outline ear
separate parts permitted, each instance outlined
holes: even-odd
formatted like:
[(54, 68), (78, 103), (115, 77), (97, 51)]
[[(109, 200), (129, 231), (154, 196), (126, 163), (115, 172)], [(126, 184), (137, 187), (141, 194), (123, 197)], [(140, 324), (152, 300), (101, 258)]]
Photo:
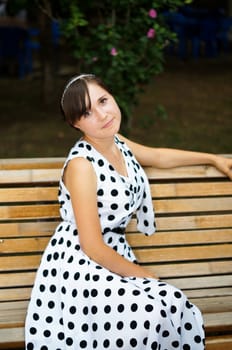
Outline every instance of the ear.
[(77, 120), (71, 125), (76, 129), (77, 129), (81, 131), (81, 129), (79, 127), (79, 120)]

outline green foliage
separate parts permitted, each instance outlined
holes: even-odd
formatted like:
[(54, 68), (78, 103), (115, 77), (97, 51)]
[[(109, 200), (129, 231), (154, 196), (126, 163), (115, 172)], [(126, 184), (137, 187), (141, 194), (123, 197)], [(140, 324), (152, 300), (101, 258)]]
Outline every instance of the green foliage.
[(154, 76), (163, 70), (164, 58), (164, 49), (170, 40), (175, 40), (175, 36), (166, 25), (162, 13), (164, 10), (173, 9), (184, 4), (184, 1), (176, 0), (158, 0), (154, 1), (142, 0), (129, 0), (75, 1), (66, 1), (66, 18), (62, 20), (62, 26), (63, 32), (71, 44), (73, 54), (78, 63), (78, 73), (89, 72), (99, 75), (111, 89), (119, 104), (124, 114), (124, 127), (130, 128), (130, 117), (132, 108), (136, 103), (141, 92), (146, 84), (148, 84)]

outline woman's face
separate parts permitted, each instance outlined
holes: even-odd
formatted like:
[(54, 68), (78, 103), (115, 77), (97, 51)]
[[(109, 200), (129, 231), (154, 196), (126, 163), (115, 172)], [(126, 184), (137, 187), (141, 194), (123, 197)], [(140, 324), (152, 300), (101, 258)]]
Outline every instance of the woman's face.
[(121, 113), (119, 108), (113, 96), (104, 89), (95, 83), (88, 83), (89, 94), (91, 103), (91, 109), (84, 114), (79, 120), (75, 122), (74, 126), (78, 128), (82, 131), (85, 136), (93, 138), (101, 138), (112, 137), (119, 131), (121, 119)]

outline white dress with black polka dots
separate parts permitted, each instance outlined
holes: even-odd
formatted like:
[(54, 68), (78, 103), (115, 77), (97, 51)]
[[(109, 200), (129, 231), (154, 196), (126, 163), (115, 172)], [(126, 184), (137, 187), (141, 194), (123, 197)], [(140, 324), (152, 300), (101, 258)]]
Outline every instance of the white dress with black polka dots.
[[(204, 350), (204, 334), (201, 314), (197, 307), (189, 302), (184, 294), (176, 288), (158, 280), (149, 278), (122, 277), (97, 264), (87, 256), (80, 248), (77, 230), (69, 194), (61, 178), (60, 184), (59, 199), (61, 206), (60, 210), (62, 221), (58, 226), (45, 251), (37, 274), (28, 309), (26, 321), (26, 350), (62, 350), (66, 349), (79, 350), (83, 349), (112, 350), (120, 349), (127, 350), (146, 350), (150, 349), (169, 350), (175, 349), (188, 350)], [(102, 228), (102, 232), (105, 242), (128, 260), (135, 261), (135, 257), (125, 237), (125, 229), (133, 214), (137, 214), (138, 229), (145, 234), (152, 234), (154, 230), (154, 214), (147, 179), (143, 170), (125, 144), (115, 137), (115, 142), (122, 153), (126, 163), (128, 176), (123, 178), (104, 157), (85, 141), (81, 140), (72, 148), (64, 166), (74, 157), (84, 157), (91, 162), (98, 178), (97, 191), (99, 214)]]

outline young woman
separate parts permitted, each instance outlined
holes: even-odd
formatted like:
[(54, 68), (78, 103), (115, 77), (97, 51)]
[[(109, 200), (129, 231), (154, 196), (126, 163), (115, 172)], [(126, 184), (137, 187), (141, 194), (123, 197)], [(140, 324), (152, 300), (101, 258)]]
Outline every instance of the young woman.
[(62, 222), (58, 226), (45, 251), (36, 278), (26, 319), (26, 346), (28, 350), (91, 349), (120, 349), (129, 350), (166, 349), (199, 350), (204, 348), (204, 333), (201, 313), (196, 306), (190, 303), (182, 291), (157, 279), (154, 275), (137, 264), (136, 259), (125, 237), (125, 230), (134, 212), (137, 217), (137, 227), (143, 233), (149, 235), (155, 232), (154, 216), (148, 182), (141, 166), (153, 166), (163, 168), (206, 163), (211, 164), (232, 178), (232, 160), (211, 154), (168, 149), (146, 147), (133, 142), (118, 134), (121, 120), (121, 114), (116, 101), (98, 77), (90, 74), (84, 74), (73, 78), (67, 84), (62, 95), (61, 106), (66, 119), (72, 126), (80, 130), (83, 135), (71, 150), (64, 165), (60, 183), (59, 199)]

